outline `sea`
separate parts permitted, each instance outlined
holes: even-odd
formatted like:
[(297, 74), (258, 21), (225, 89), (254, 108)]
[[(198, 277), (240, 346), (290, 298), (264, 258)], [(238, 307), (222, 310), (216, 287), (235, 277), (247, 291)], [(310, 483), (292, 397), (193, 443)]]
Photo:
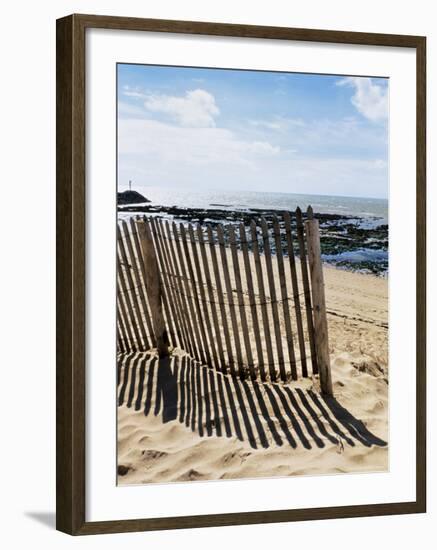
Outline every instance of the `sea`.
[(254, 208), (264, 209), (295, 210), (298, 206), (304, 209), (310, 204), (314, 211), (326, 214), (338, 214), (355, 216), (371, 223), (375, 221), (381, 224), (388, 224), (388, 203), (387, 199), (291, 193), (244, 191), (212, 190), (184, 190), (179, 188), (146, 186), (142, 187), (136, 185), (135, 189), (145, 196), (152, 204), (166, 206), (176, 206), (186, 208), (203, 208), (208, 209), (216, 207), (232, 210), (242, 210)]

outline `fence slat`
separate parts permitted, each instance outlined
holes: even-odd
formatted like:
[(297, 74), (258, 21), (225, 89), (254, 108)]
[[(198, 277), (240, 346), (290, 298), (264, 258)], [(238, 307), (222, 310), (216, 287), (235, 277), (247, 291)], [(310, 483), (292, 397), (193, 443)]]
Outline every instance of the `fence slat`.
[(118, 303), (118, 296), (117, 298), (117, 311), (116, 315), (117, 331), (117, 337), (120, 341), (120, 348), (121, 346), (126, 353), (128, 349), (128, 344), (125, 331), (124, 332), (124, 327), (121, 321), (120, 314), (120, 307)]
[(322, 268), (318, 220), (309, 218), (305, 223), (307, 237), (309, 262), (310, 266), (313, 309), (315, 330), (317, 356), (322, 394), (329, 396), (333, 396), (329, 351), (328, 336), (328, 332), (325, 299), (323, 270)]
[(163, 310), (164, 314), (164, 319), (167, 323), (167, 331), (166, 331), (168, 340), (174, 347), (177, 346), (176, 334), (174, 326), (173, 316), (171, 315), (172, 305), (172, 300), (170, 299), (169, 292), (167, 285), (163, 284), (163, 276), (165, 269), (162, 254), (157, 252), (157, 239), (155, 221), (152, 216), (149, 223), (154, 245), (155, 255), (157, 262)]
[(117, 268), (117, 279), (118, 283), (117, 294), (117, 301), (120, 306), (120, 317), (122, 320), (127, 334), (127, 338), (128, 346), (130, 350), (137, 350), (136, 340), (132, 329), (127, 310), (125, 298), (121, 286), (121, 277), (119, 273), (119, 268)]
[(206, 245), (201, 225), (197, 224), (196, 228), (199, 245), (207, 289), (210, 305), (215, 335), (214, 339), (217, 346), (219, 358), (220, 358), (219, 365), (220, 370), (223, 370), (225, 364), (225, 360), (223, 346), (222, 337), (219, 325), (217, 310), (216, 305), (216, 301), (212, 284), (210, 268), (206, 252)]
[(141, 279), (136, 257), (134, 253), (129, 231), (126, 221), (122, 220), (121, 225), (122, 241), (125, 241), (128, 255), (128, 260), (130, 264), (132, 273), (133, 285), (138, 292), (142, 308), (140, 312), (143, 337), (145, 341), (145, 349), (151, 348), (150, 339), (150, 335), (146, 333), (145, 326), (146, 320), (148, 313), (146, 304), (145, 291), (143, 283)]
[[(187, 232), (184, 225), (181, 222), (180, 229), (181, 240), (184, 251), (184, 258), (188, 267), (189, 282), (191, 283), (192, 295), (197, 316), (197, 322), (199, 327), (206, 359), (206, 364), (210, 367), (212, 364), (211, 352), (205, 328), (205, 324), (202, 315), (201, 301), (199, 299), (199, 294), (197, 290), (195, 273), (194, 272), (193, 261), (189, 251), (188, 244)], [(190, 223), (188, 227), (192, 227)]]
[(265, 219), (261, 217), (261, 226), (264, 244), (264, 257), (265, 261), (270, 294), (271, 306), (272, 311), (277, 355), (281, 379), (285, 382), (286, 376), (283, 351), (279, 317), (278, 310), (278, 306), (273, 269), (267, 223)]
[[(296, 210), (296, 221), (299, 251), (301, 270), (304, 293), (304, 297), (306, 312), (308, 336), (310, 345), (310, 349), (312, 364), (312, 370), (313, 374), (317, 374), (318, 372), (317, 358), (316, 353), (314, 335), (314, 329), (312, 313), (312, 309), (310, 289), (307, 262), (305, 249), (304, 232), (301, 209), (298, 207)], [(308, 374), (303, 368), (303, 376), (307, 378)]]
[(125, 341), (122, 334), (120, 323), (120, 321), (117, 313), (117, 319), (116, 323), (117, 329), (117, 350), (123, 353), (125, 353), (127, 350), (125, 346)]
[[(241, 345), (235, 310), (235, 307), (232, 288), (230, 280), (228, 261), (224, 238), (223, 226), (220, 223), (217, 227), (217, 234), (221, 258), (226, 290), (230, 312), (233, 333), (235, 346), (237, 363), (239, 370), (239, 374), (243, 375), (242, 363), (243, 364)], [(231, 363), (231, 371), (234, 376), (236, 373), (235, 363)]]
[(290, 305), (288, 297), (287, 285), (286, 281), (282, 248), (282, 245), (278, 218), (274, 215), (273, 222), (273, 229), (275, 241), (276, 253), (277, 262), (282, 303), (287, 345), (291, 374), (293, 380), (297, 380), (296, 360), (294, 346), (290, 312)]
[[(223, 291), (217, 258), (216, 245), (214, 241), (213, 232), (211, 226), (208, 225), (207, 229), (210, 252), (212, 262), (215, 281), (215, 285), (217, 290), (217, 295), (223, 328), (224, 335), (228, 358), (228, 361), (230, 365), (234, 364), (232, 345), (229, 332), (228, 317), (226, 311)], [(226, 365), (223, 365), (222, 369), (225, 374), (227, 369)]]
[(212, 362), (217, 368), (219, 365), (219, 361), (211, 326), (211, 317), (209, 313), (202, 272), (199, 259), (199, 246), (196, 242), (193, 225), (189, 223), (188, 228), (188, 232), (190, 239), (195, 271), (197, 280), (197, 284), (200, 294), (200, 301), (202, 306), (203, 320), (206, 330), (207, 338), (209, 342), (209, 354), (212, 355)]
[[(257, 279), (258, 293), (261, 305), (261, 309), (264, 332), (267, 353), (269, 373), (271, 380), (276, 380), (276, 375), (274, 365), (274, 359), (268, 314), (262, 269), (259, 249), (257, 229), (256, 223), (253, 219), (251, 222), (251, 236), (252, 240), (255, 265)], [(264, 369), (261, 372), (262, 380), (266, 380)]]
[(175, 314), (175, 319), (176, 331), (181, 347), (191, 352), (190, 343), (187, 331), (184, 313), (180, 301), (181, 297), (179, 294), (175, 280), (175, 276), (172, 267), (169, 250), (169, 243), (165, 237), (163, 223), (161, 220), (157, 219), (155, 222), (155, 228), (158, 244), (161, 250), (161, 254), (164, 262), (164, 267), (163, 278), (169, 288), (169, 294), (170, 296), (168, 300), (170, 308), (173, 306)]
[(120, 226), (118, 224), (117, 229), (117, 237), (121, 262), (124, 267), (125, 280), (127, 286), (131, 304), (133, 315), (132, 321), (137, 328), (140, 336), (139, 344), (141, 349), (147, 349), (147, 336), (144, 328), (143, 317), (138, 299), (137, 287), (132, 276), (132, 268), (127, 256), (126, 249)]
[(161, 282), (158, 263), (151, 229), (148, 220), (145, 218), (136, 222), (145, 267), (145, 283), (148, 294), (152, 320), (158, 353), (161, 356), (168, 356), (168, 337), (163, 314), (162, 305), (162, 295)]
[(293, 294), (293, 298), (296, 320), (300, 354), (300, 362), (302, 371), (307, 373), (307, 367), (306, 352), (304, 332), (303, 325), (303, 321), (300, 302), (299, 289), (295, 259), (291, 226), (290, 212), (285, 212), (283, 217), (284, 217), (286, 237), (292, 284)]
[(141, 338), (137, 324), (131, 299), (131, 291), (127, 283), (126, 278), (125, 270), (123, 267), (123, 263), (120, 252), (119, 245), (118, 247), (119, 255), (117, 265), (117, 273), (121, 288), (121, 294), (122, 294), (125, 307), (126, 319), (131, 330), (133, 347), (137, 350), (141, 350)]
[(254, 369), (252, 352), (246, 313), (244, 299), (241, 276), (237, 246), (235, 236), (235, 231), (233, 225), (229, 225), (229, 235), (231, 254), (234, 270), (234, 276), (236, 287), (241, 323), (241, 327), (243, 334), (243, 340), (246, 352), (246, 358), (249, 368), (250, 373), (252, 380), (256, 377)]
[(202, 363), (206, 364), (206, 356), (200, 336), (199, 324), (198, 324), (194, 307), (194, 300), (189, 283), (183, 254), (181, 241), (177, 226), (173, 221), (172, 226), (174, 241), (176, 246), (177, 258), (179, 261), (180, 276), (184, 287), (185, 298), (188, 308), (190, 324), (194, 330), (195, 337), (193, 341), (196, 345), (198, 354), (195, 358)]
[(171, 286), (168, 281), (168, 271), (164, 256), (164, 252), (162, 248), (162, 242), (158, 235), (157, 224), (157, 220), (150, 216), (150, 225), (153, 237), (156, 255), (158, 261), (162, 283), (161, 287), (163, 307), (168, 330), (167, 331), (173, 347), (176, 347), (178, 341), (182, 341), (181, 337), (180, 326), (177, 319), (177, 315), (175, 300), (173, 299)]
[[(250, 307), (256, 347), (258, 362), (258, 366), (262, 379), (265, 380), (264, 361), (262, 344), (261, 340), (257, 309), (255, 301), (255, 297), (252, 274), (248, 249), (247, 239), (245, 227), (243, 223), (240, 223), (239, 227), (241, 248), (243, 257), (244, 267), (246, 277)], [(256, 378), (256, 373), (253, 373), (253, 378)]]
[(125, 328), (123, 319), (122, 318), (122, 314), (120, 310), (120, 301), (118, 295), (117, 298), (117, 313), (116, 315), (121, 335), (121, 339), (123, 340), (125, 351), (126, 353), (129, 349), (130, 345)]
[[(139, 240), (135, 219), (130, 217), (130, 222), (132, 241), (137, 262), (139, 270), (142, 280), (142, 286), (143, 286), (145, 295), (148, 295), (145, 291), (145, 267), (143, 259), (142, 252)], [(156, 342), (153, 328), (151, 318), (150, 307), (147, 298), (145, 302), (147, 312), (146, 317), (146, 322), (150, 339), (152, 346), (156, 346)]]
[(177, 259), (177, 254), (178, 250), (176, 235), (172, 236), (171, 230), (168, 221), (165, 221), (164, 225), (165, 229), (165, 237), (168, 247), (170, 266), (173, 274), (176, 287), (176, 294), (178, 295), (181, 312), (183, 316), (188, 340), (188, 349), (192, 356), (200, 360), (202, 356), (196, 344), (195, 332), (191, 323), (190, 308), (190, 299), (188, 295), (184, 290), (184, 286), (182, 272)]

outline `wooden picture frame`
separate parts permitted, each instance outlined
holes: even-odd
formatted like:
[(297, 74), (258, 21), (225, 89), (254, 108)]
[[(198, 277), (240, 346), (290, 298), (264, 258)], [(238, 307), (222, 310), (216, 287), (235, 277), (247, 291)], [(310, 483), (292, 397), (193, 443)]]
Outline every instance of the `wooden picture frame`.
[[(57, 529), (72, 535), (92, 534), (249, 524), (416, 513), (425, 512), (426, 506), (426, 268), (426, 38), (418, 36), (412, 36), (258, 26), (85, 15), (71, 15), (57, 21), (57, 200), (57, 423)], [(416, 498), (410, 502), (238, 513), (93, 522), (86, 522), (85, 473), (85, 435), (86, 419), (85, 396), (85, 258), (86, 254), (85, 221), (86, 194), (85, 185), (85, 31), (90, 28), (269, 39), (409, 48), (416, 51), (417, 121), (416, 193), (417, 197), (416, 221), (417, 225), (417, 321), (416, 396), (417, 400), (416, 423)]]

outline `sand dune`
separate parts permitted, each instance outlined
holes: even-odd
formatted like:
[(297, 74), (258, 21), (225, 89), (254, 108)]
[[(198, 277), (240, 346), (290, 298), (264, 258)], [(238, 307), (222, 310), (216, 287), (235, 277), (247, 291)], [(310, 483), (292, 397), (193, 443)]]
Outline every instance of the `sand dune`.
[(386, 470), (388, 466), (388, 323), (387, 280), (368, 275), (357, 274), (326, 267), (325, 280), (334, 398), (320, 396), (317, 379), (303, 379), (285, 384), (236, 379), (196, 363), (181, 350), (176, 350), (170, 358), (161, 360), (152, 352), (120, 356), (118, 367), (118, 452), (119, 484), (137, 484), (157, 482), (327, 474)]

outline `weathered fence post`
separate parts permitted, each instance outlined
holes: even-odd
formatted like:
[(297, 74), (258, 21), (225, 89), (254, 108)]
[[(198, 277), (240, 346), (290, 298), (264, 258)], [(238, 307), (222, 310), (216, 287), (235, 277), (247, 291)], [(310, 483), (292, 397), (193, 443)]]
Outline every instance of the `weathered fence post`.
[(144, 264), (145, 285), (147, 290), (154, 332), (159, 356), (166, 356), (169, 354), (168, 347), (168, 337), (162, 307), (162, 292), (160, 274), (150, 226), (148, 220), (138, 219), (136, 221)]
[(322, 393), (328, 396), (333, 396), (329, 350), (327, 318), (326, 313), (323, 270), (322, 266), (319, 229), (319, 225), (318, 220), (312, 218), (312, 209), (309, 208), (309, 218), (305, 223), (306, 231), (311, 282), (313, 312), (315, 339), (317, 359)]

